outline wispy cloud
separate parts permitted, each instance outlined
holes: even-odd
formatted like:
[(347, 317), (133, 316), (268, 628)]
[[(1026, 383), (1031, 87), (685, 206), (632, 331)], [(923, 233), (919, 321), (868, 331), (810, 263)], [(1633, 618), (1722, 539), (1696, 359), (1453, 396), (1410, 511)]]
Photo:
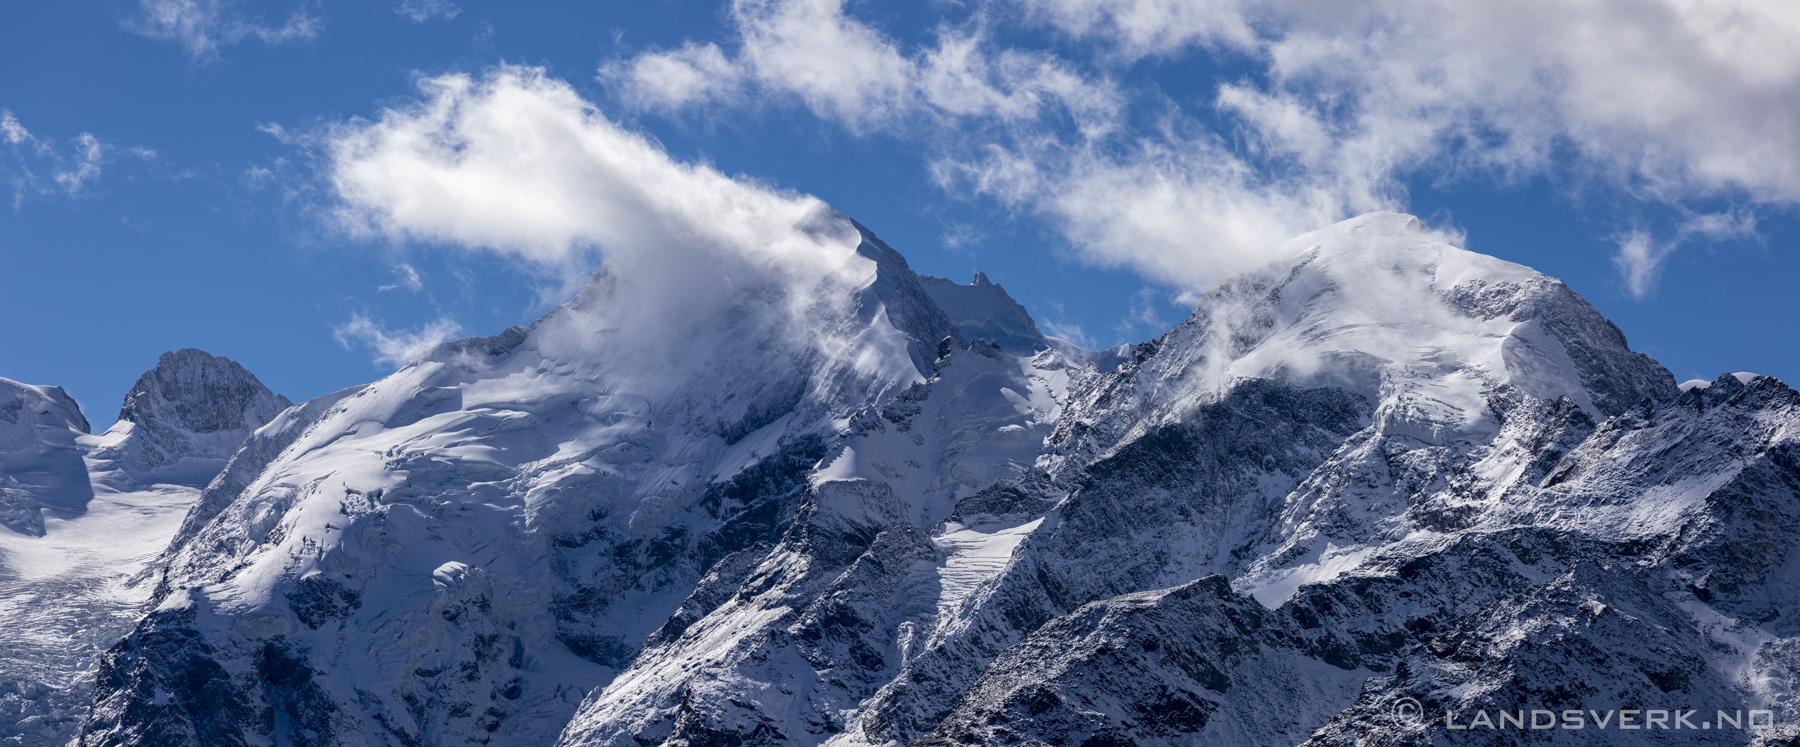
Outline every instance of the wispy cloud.
[(1641, 229), (1625, 232), (1612, 237), (1618, 248), (1612, 260), (1628, 293), (1634, 298), (1644, 299), (1653, 295), (1662, 273), (1663, 264), (1681, 246), (1696, 239), (1719, 242), (1754, 239), (1757, 235), (1755, 214), (1745, 208), (1721, 212), (1685, 215), (1677, 224), (1672, 238), (1658, 240), (1650, 233)]
[(1630, 295), (1641, 299), (1649, 296), (1655, 287), (1664, 261), (1674, 247), (1669, 243), (1655, 242), (1646, 231), (1632, 231), (1614, 237), (1618, 248), (1613, 260)]
[(952, 222), (946, 226), (940, 238), (944, 246), (953, 250), (964, 250), (979, 245), (985, 238), (983, 232), (972, 225), (960, 222)]
[(245, 15), (235, 0), (140, 0), (142, 13), (127, 22), (127, 29), (150, 38), (179, 43), (196, 62), (208, 62), (218, 58), (221, 48), (254, 39), (270, 45), (316, 37), (322, 29), (323, 20), (313, 2), (305, 2), (290, 12), (285, 20), (277, 24), (269, 22), (259, 15)]
[(359, 347), (367, 348), (376, 364), (399, 368), (429, 349), (458, 335), (462, 331), (460, 325), (449, 319), (440, 317), (413, 331), (387, 329), (378, 322), (363, 313), (353, 314), (350, 320), (333, 328), (334, 339), (347, 350), (353, 350)]
[(0, 139), (4, 139), (6, 143), (14, 145), (23, 144), (36, 144), (36, 140), (10, 111), (0, 111)]
[(7, 147), (0, 150), (0, 175), (14, 188), (13, 207), (18, 210), (29, 195), (82, 197), (101, 176), (111, 155), (123, 152), (145, 161), (157, 160), (156, 151), (141, 147), (121, 148), (103, 141), (91, 133), (83, 132), (68, 140), (66, 149), (49, 139), (36, 136), (9, 110), (0, 110), (0, 139)]
[(1160, 302), (1167, 302), (1166, 293), (1154, 288), (1145, 287), (1133, 294), (1128, 310), (1115, 325), (1116, 336), (1123, 339), (1143, 338), (1145, 332), (1154, 335), (1166, 330), (1170, 324), (1163, 319), (1158, 307)]
[(79, 194), (86, 185), (90, 183), (100, 175), (103, 156), (101, 143), (96, 137), (88, 133), (83, 133), (74, 138), (75, 155), (69, 166), (54, 173), (54, 179), (68, 193), (72, 195)]
[(415, 22), (423, 23), (438, 18), (449, 20), (453, 19), (462, 12), (461, 8), (448, 0), (404, 0), (396, 8), (397, 13)]
[(1082, 325), (1071, 323), (1064, 323), (1046, 320), (1036, 321), (1042, 331), (1048, 336), (1064, 340), (1084, 349), (1093, 349), (1097, 344), (1096, 340), (1083, 329)]
[(403, 287), (414, 293), (420, 292), (423, 288), (423, 282), (417, 270), (409, 264), (401, 263), (395, 267), (396, 283), (379, 286), (377, 290), (383, 292), (398, 289)]

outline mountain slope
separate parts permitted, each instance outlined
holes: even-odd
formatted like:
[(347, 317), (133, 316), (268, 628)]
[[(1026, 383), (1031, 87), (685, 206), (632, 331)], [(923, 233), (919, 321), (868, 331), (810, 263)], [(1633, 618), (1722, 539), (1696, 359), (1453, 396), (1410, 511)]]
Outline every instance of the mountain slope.
[[(1641, 406), (1594, 427), (1545, 474), (1514, 485), (1509, 498), (1446, 528), (1435, 500), (1419, 502), (1404, 518), (1419, 528), (1404, 541), (1371, 550), (1362, 565), (1330, 580), (1305, 585), (1268, 612), (1217, 577), (1190, 586), (1099, 601), (1041, 628), (997, 660), (923, 744), (1177, 743), (1196, 739), (1251, 743), (1404, 744), (1454, 737), (1457, 743), (1517, 744), (1524, 735), (1487, 729), (1452, 735), (1449, 724), (1534, 710), (1564, 711), (1684, 710), (1719, 729), (1714, 716), (1766, 709), (1776, 730), (1657, 735), (1678, 740), (1741, 744), (1793, 739), (1795, 553), (1793, 533), (1800, 519), (1799, 394), (1766, 376), (1746, 385), (1727, 375), (1711, 388)], [(1589, 722), (1584, 731), (1547, 734), (1563, 741), (1639, 744), (1644, 736)], [(1269, 684), (1316, 687), (1335, 682), (1355, 685), (1320, 697), (1291, 689), (1270, 698)], [(1397, 719), (1395, 707), (1405, 697), (1422, 704), (1427, 720)], [(1215, 634), (1222, 610), (1234, 614), (1235, 629)]]
[[(611, 679), (719, 560), (760, 542), (774, 542), (798, 509), (803, 478), (846, 422), (880, 417), (871, 407), (925, 380), (945, 339), (954, 346), (959, 332), (926, 297), (902, 258), (864, 229), (828, 210), (808, 216), (797, 228), (828, 263), (791, 268), (744, 267), (735, 298), (669, 297), (671, 278), (631, 272), (631, 257), (607, 264), (577, 297), (526, 328), (442, 346), (380, 382), (335, 397), (259, 432), (208, 496), (171, 551), (157, 611), (109, 656), (83, 740), (126, 745), (164, 734), (200, 740), (320, 740), (336, 743), (549, 742), (587, 691)], [(198, 676), (221, 696), (168, 702), (156, 695)], [(255, 662), (276, 660), (305, 681), (271, 675)]]
[[(438, 347), (388, 378), (291, 408), (252, 436), (211, 484), (169, 547), (153, 611), (103, 659), (82, 744), (558, 744), (562, 745), (961, 744), (1411, 743), (1445, 736), (1447, 712), (1676, 706), (1761, 709), (1792, 722), (1794, 531), (1800, 518), (1795, 392), (1773, 379), (1731, 376), (1685, 390), (1560, 280), (1448, 245), (1408, 215), (1372, 213), (1294, 240), (1290, 259), (1223, 284), (1174, 330), (1114, 361), (1047, 338), (998, 285), (921, 278), (868, 230), (820, 206), (775, 238), (781, 253), (715, 256), (720, 285), (645, 253), (614, 256), (575, 299), (527, 327)], [(1417, 724), (1394, 716), (1394, 704), (1410, 696), (1432, 717)], [(1789, 734), (1738, 730), (1709, 736), (1734, 745)], [(1510, 741), (1515, 735), (1486, 731), (1456, 739)]]
[[(1591, 393), (1584, 380), (1618, 384), (1605, 371), (1627, 370), (1625, 391), (1653, 397), (1675, 393), (1674, 382), (1655, 362), (1629, 350), (1612, 326), (1560, 283), (1522, 267), (1456, 249), (1435, 239), (1409, 216), (1377, 212), (1294, 240), (1295, 259), (1231, 281), (1203, 298), (1194, 315), (1159, 340), (1142, 344), (1118, 370), (1077, 375), (1041, 461), (1060, 501), (1021, 545), (1004, 574), (860, 714), (866, 727), (844, 739), (874, 743), (909, 741), (929, 732), (995, 656), (1045, 622), (1111, 596), (1165, 588), (1218, 572), (1274, 606), (1301, 584), (1354, 569), (1373, 539), (1405, 536), (1412, 529), (1391, 519), (1405, 509), (1406, 495), (1394, 489), (1387, 462), (1453, 465), (1469, 453), (1489, 454), (1501, 427), (1498, 403), (1566, 396), (1614, 407), (1624, 395)], [(1504, 448), (1494, 462), (1527, 458)]]

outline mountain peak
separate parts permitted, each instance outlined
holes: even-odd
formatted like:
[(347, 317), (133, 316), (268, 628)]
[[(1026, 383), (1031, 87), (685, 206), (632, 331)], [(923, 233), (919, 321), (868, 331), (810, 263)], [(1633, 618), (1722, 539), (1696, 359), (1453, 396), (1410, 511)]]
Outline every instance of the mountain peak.
[(249, 434), (292, 405), (285, 397), (268, 390), (253, 374), (234, 361), (191, 348), (161, 354), (155, 367), (142, 374), (125, 398), (119, 414), (119, 422), (106, 434), (117, 439), (116, 448), (126, 464), (143, 472), (168, 468), (188, 458), (219, 462), (229, 457)]
[[(1168, 418), (1215, 401), (1239, 380), (1272, 378), (1303, 386), (1335, 386), (1354, 392), (1374, 406), (1378, 430), (1439, 444), (1456, 439), (1484, 441), (1499, 431), (1500, 415), (1489, 407), (1490, 398), (1507, 390), (1550, 402), (1565, 396), (1595, 419), (1622, 413), (1643, 399), (1669, 397), (1678, 391), (1673, 377), (1650, 357), (1629, 350), (1622, 332), (1564, 283), (1527, 267), (1458, 248), (1408, 214), (1381, 212), (1359, 216), (1288, 241), (1293, 257), (1229, 280), (1203, 296), (1193, 314), (1155, 344), (1141, 348), (1130, 388), (1139, 417)], [(1125, 435), (1086, 432), (1083, 449), (1100, 448)]]
[(966, 338), (978, 337), (992, 340), (1010, 353), (1021, 355), (1029, 355), (1050, 346), (1025, 309), (1008, 295), (1002, 286), (993, 282), (983, 272), (976, 272), (970, 285), (959, 285), (950, 280), (929, 276), (919, 276), (919, 282), (931, 299), (951, 320)]
[(92, 493), (76, 442), (90, 428), (77, 403), (58, 386), (36, 386), (0, 378), (0, 526), (31, 536), (43, 536), (45, 527), (38, 509), (46, 507), (78, 510)]
[(234, 361), (191, 348), (161, 354), (156, 366), (143, 374), (126, 396), (118, 420), (133, 422), (141, 426), (167, 425), (198, 433), (211, 433), (224, 430), (255, 429), (292, 404), (286, 398), (270, 391), (252, 374)]
[(32, 430), (35, 424), (88, 433), (91, 429), (78, 404), (59, 386), (35, 386), (0, 377), (0, 451), (15, 451), (38, 439)]

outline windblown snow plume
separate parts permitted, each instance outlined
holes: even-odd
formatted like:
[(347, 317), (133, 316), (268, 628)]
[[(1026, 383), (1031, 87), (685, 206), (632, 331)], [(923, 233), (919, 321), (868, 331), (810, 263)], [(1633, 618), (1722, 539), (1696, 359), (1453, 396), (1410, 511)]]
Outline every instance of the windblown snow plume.
[(453, 75), (422, 80), (420, 100), (384, 112), (375, 120), (344, 123), (329, 132), (330, 180), (340, 199), (337, 217), (349, 231), (434, 242), (521, 259), (530, 267), (569, 274), (595, 259), (604, 259), (603, 279), (583, 293), (617, 295), (607, 307), (603, 337), (570, 336), (566, 343), (585, 348), (604, 339), (612, 360), (637, 360), (670, 339), (687, 339), (748, 313), (785, 315), (776, 323), (802, 326), (818, 316), (812, 304), (868, 279), (875, 266), (855, 252), (862, 238), (853, 224), (816, 199), (724, 175), (709, 166), (676, 163), (655, 143), (612, 122), (565, 83), (532, 68), (504, 67), (481, 76)]

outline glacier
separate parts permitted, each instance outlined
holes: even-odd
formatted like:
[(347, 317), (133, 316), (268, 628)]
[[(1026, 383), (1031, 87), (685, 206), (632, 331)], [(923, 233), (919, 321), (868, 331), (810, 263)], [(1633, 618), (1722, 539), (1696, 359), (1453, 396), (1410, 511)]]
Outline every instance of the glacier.
[(983, 274), (967, 285), (917, 274), (868, 228), (818, 204), (761, 233), (780, 251), (717, 255), (704, 282), (652, 252), (612, 257), (574, 298), (527, 326), (438, 346), (384, 379), (292, 405), (233, 364), (192, 350), (168, 355), (128, 395), (119, 425), (97, 437), (61, 390), (0, 381), (2, 620), (31, 634), (7, 651), (0, 743), (106, 745), (1075, 745), (1515, 743), (1530, 740), (1639, 744), (1645, 735), (1620, 730), (1452, 731), (1475, 713), (1685, 708), (1768, 713), (1772, 728), (1658, 733), (1676, 741), (1777, 745), (1800, 737), (1800, 553), (1800, 394), (1771, 377), (1740, 373), (1682, 385), (1572, 289), (1538, 271), (1457, 248), (1407, 214), (1371, 213), (1293, 239), (1279, 261), (1208, 290), (1187, 319), (1156, 340), (1095, 352), (1043, 334), (1026, 311)]

